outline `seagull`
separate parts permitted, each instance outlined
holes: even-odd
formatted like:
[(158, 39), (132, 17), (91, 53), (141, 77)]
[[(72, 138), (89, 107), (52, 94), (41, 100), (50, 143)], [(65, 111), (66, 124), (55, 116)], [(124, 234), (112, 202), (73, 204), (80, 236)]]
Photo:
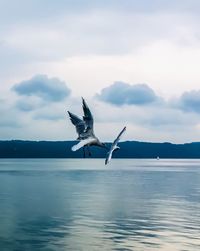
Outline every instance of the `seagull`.
[(71, 148), (73, 150), (71, 151), (76, 151), (81, 148), (83, 147), (84, 157), (85, 159), (85, 146), (87, 146), (87, 151), (88, 149), (89, 156), (91, 156), (91, 152), (89, 150), (89, 146), (98, 146), (103, 148), (107, 148), (105, 144), (103, 143), (95, 136), (93, 127), (94, 121), (92, 114), (89, 108), (84, 99), (83, 97), (82, 99), (82, 104), (84, 115), (82, 119), (80, 118), (76, 115), (68, 111), (69, 116), (72, 123), (76, 128), (76, 133), (77, 131), (78, 136), (77, 140), (79, 140), (79, 143), (75, 145)]
[(126, 127), (124, 127), (117, 137), (112, 144), (110, 150), (107, 154), (107, 157), (105, 161), (105, 165), (107, 165), (111, 159), (112, 157), (113, 152), (120, 149), (119, 145), (118, 147), (117, 145), (119, 141), (121, 138), (122, 134), (126, 131)]

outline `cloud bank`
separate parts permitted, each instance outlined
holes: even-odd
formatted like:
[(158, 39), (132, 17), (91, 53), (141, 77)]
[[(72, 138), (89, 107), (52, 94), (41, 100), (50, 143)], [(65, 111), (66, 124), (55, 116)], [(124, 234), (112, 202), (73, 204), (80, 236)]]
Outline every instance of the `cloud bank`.
[[(26, 80), (14, 85), (12, 89), (14, 91), (19, 95), (26, 96), (33, 96), (41, 98), (43, 101), (52, 102), (58, 102), (63, 100), (70, 95), (71, 90), (66, 86), (65, 82), (60, 80), (57, 78), (49, 78), (45, 75), (37, 75), (28, 80)], [(28, 111), (32, 107), (27, 107)]]
[[(128, 130), (123, 140), (158, 141), (165, 141), (180, 142), (195, 141), (200, 135), (199, 100), (200, 90), (187, 92), (176, 98), (176, 105), (171, 101), (167, 101), (157, 95), (151, 87), (146, 84), (130, 84), (118, 81), (100, 91), (100, 94), (95, 96), (91, 99), (85, 97), (88, 104), (93, 114), (95, 122), (95, 132), (102, 140), (112, 140), (123, 126), (127, 125)], [(64, 83), (56, 78), (52, 79), (44, 75), (37, 75), (29, 80), (25, 80), (13, 86), (15, 99), (9, 101), (1, 100), (1, 107), (0, 112), (1, 120), (0, 124), (1, 130), (0, 137), (4, 139), (36, 139), (40, 140), (45, 139), (55, 140), (72, 139), (76, 139), (76, 133), (73, 126), (69, 120), (66, 111), (70, 110), (77, 114), (82, 114), (81, 102), (81, 98), (71, 96), (70, 92)], [(105, 128), (111, 128), (106, 131)]]
[(181, 95), (181, 96), (178, 101), (178, 104), (179, 108), (185, 111), (189, 112), (193, 112), (200, 113), (200, 90), (191, 90), (193, 91), (185, 92)]
[(150, 104), (159, 100), (159, 98), (151, 88), (146, 84), (138, 84), (132, 85), (127, 83), (121, 82), (116, 82), (114, 83), (108, 87), (104, 88), (101, 92), (97, 97), (101, 100), (115, 105), (125, 105), (123, 104), (132, 105), (145, 105)]

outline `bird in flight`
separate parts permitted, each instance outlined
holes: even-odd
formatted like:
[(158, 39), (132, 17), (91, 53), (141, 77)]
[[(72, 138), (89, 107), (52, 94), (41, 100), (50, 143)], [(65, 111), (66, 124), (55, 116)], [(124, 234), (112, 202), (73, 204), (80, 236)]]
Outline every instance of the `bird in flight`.
[(79, 141), (80, 142), (72, 147), (72, 151), (76, 151), (81, 148), (83, 147), (83, 148), (84, 158), (85, 156), (85, 148), (86, 146), (90, 157), (91, 155), (91, 153), (89, 149), (89, 146), (96, 146), (100, 147), (105, 148), (107, 149), (106, 145), (103, 143), (95, 136), (94, 131), (94, 120), (91, 112), (88, 106), (83, 98), (82, 99), (82, 106), (84, 115), (83, 115), (82, 119), (80, 118), (76, 115), (68, 111), (69, 116), (72, 123), (76, 128), (76, 131), (78, 135), (77, 141), (78, 139)]
[(107, 157), (105, 161), (105, 165), (107, 165), (111, 159), (112, 157), (113, 152), (121, 148), (118, 146), (117, 145), (119, 141), (121, 138), (122, 134), (126, 131), (126, 127), (124, 127), (117, 137), (112, 144), (108, 153), (107, 152)]

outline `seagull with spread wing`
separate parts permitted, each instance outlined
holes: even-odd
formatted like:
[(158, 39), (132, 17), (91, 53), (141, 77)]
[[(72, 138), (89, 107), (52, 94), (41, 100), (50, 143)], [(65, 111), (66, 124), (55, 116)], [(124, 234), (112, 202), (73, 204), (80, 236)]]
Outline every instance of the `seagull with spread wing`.
[(121, 138), (122, 134), (126, 131), (126, 127), (124, 127), (117, 137), (112, 144), (110, 150), (107, 154), (107, 157), (105, 161), (105, 165), (107, 165), (111, 159), (112, 157), (113, 152), (121, 148), (118, 146), (117, 145), (119, 141)]
[(89, 150), (89, 146), (97, 146), (105, 148), (107, 148), (104, 143), (100, 142), (100, 140), (95, 136), (93, 126), (94, 122), (92, 114), (84, 99), (82, 97), (82, 104), (84, 115), (82, 119), (80, 118), (76, 115), (68, 111), (69, 116), (72, 123), (76, 128), (76, 129), (78, 136), (77, 140), (80, 142), (72, 147), (72, 151), (76, 151), (82, 147), (83, 147), (84, 155), (85, 158), (85, 147), (86, 145), (89, 153), (89, 156), (91, 156), (91, 154)]

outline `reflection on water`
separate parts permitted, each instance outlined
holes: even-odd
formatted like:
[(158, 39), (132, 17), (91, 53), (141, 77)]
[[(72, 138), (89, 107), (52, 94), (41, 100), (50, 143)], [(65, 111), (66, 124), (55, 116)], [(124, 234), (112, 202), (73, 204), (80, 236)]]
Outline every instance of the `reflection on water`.
[(15, 160), (6, 160), (0, 160), (0, 251), (15, 250), (44, 250), (48, 251), (55, 250), (84, 250), (88, 251), (103, 250), (174, 250), (199, 250), (200, 244), (200, 160), (113, 160), (110, 166), (105, 167), (102, 160)]

